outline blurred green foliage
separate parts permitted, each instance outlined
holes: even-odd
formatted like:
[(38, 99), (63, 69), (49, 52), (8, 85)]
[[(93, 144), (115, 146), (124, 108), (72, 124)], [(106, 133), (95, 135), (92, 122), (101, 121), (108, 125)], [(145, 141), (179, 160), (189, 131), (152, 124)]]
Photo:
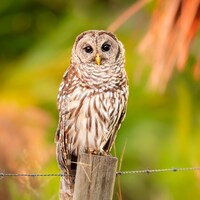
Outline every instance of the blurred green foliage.
[[(21, 144), (17, 150), (18, 155), (6, 165), (1, 164), (0, 169), (15, 172), (24, 168), (25, 172), (58, 172), (55, 154), (54, 134), (57, 126), (58, 114), (56, 107), (56, 98), (59, 85), (63, 74), (69, 64), (71, 49), (75, 38), (80, 32), (90, 29), (106, 29), (119, 14), (133, 2), (132, 0), (121, 1), (117, 0), (101, 0), (70, 1), (60, 0), (56, 1), (50, 0), (2, 0), (0, 4), (0, 78), (1, 82), (0, 89), (0, 116), (7, 122), (11, 121), (9, 115), (14, 116), (13, 106), (18, 114), (7, 127), (3, 121), (0, 122), (0, 131), (3, 136), (2, 142), (8, 147), (7, 159), (13, 156), (9, 146), (14, 145), (13, 141), (21, 140), (25, 136), (20, 136), (21, 132), (15, 131), (11, 138), (10, 131), (10, 126), (20, 125), (16, 119), (20, 118), (20, 114), (27, 111), (20, 120), (25, 123), (28, 115), (30, 119), (28, 126), (31, 130), (26, 134), (35, 134), (35, 137), (42, 137), (44, 142), (35, 143), (34, 150), (38, 153), (33, 163), (32, 156), (35, 152), (29, 152), (33, 141), (26, 139), (29, 146)], [(127, 144), (121, 170), (148, 169), (196, 166), (200, 165), (200, 150), (199, 146), (200, 136), (200, 84), (193, 79), (190, 68), (192, 57), (188, 63), (187, 70), (181, 74), (175, 73), (166, 90), (163, 94), (147, 90), (146, 84), (149, 73), (148, 67), (143, 74), (137, 74), (144, 60), (137, 52), (137, 45), (147, 29), (155, 2), (151, 3), (134, 16), (115, 33), (124, 44), (126, 49), (126, 68), (129, 76), (130, 94), (127, 116), (118, 134), (116, 142), (117, 155), (119, 158), (126, 140)], [(124, 175), (120, 177), (123, 200), (165, 200), (190, 199), (197, 200), (200, 196), (200, 174), (192, 172), (180, 172), (175, 173)], [(18, 181), (9, 178), (0, 179), (0, 195), (6, 199), (58, 199), (59, 179), (54, 177), (45, 177), (33, 182), (29, 179)], [(40, 125), (40, 136), (34, 133), (37, 121), (41, 116), (49, 122)], [(19, 169), (15, 169), (13, 163), (17, 160), (27, 160), (20, 165)], [(36, 109), (34, 117), (35, 121), (31, 121), (33, 112), (29, 112), (30, 107)], [(116, 186), (114, 199), (118, 199)], [(28, 157), (24, 157), (23, 151), (28, 152)], [(13, 130), (27, 130), (18, 128)], [(4, 147), (0, 144), (0, 151)], [(5, 135), (8, 137), (5, 144)], [(44, 151), (40, 156), (40, 150)], [(46, 161), (40, 163), (41, 159)]]

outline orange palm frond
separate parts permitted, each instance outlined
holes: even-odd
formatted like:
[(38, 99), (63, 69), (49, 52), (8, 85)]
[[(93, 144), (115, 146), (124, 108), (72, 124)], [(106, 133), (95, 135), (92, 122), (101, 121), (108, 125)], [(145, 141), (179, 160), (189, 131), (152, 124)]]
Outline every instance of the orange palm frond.
[[(157, 7), (154, 12), (152, 20), (151, 25), (146, 35), (142, 41), (139, 47), (140, 52), (144, 54), (150, 55), (152, 66), (152, 70), (150, 76), (149, 82), (150, 88), (154, 89), (158, 89), (162, 91), (166, 88), (168, 82), (174, 72), (175, 68), (179, 71), (183, 71), (186, 63), (189, 56), (189, 52), (191, 44), (199, 28), (200, 22), (200, 0), (169, 0), (167, 1), (159, 1)], [(199, 72), (197, 67), (197, 69), (195, 69), (195, 73)]]

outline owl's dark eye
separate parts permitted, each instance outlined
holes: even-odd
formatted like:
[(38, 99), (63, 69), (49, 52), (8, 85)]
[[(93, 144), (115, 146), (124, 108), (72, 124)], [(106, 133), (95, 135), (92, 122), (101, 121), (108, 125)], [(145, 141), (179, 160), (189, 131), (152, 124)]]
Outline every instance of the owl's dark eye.
[(93, 52), (93, 48), (91, 46), (88, 46), (84, 47), (85, 52), (88, 53), (92, 53)]
[(111, 45), (107, 43), (104, 43), (101, 48), (102, 51), (105, 52), (109, 51), (111, 47)]

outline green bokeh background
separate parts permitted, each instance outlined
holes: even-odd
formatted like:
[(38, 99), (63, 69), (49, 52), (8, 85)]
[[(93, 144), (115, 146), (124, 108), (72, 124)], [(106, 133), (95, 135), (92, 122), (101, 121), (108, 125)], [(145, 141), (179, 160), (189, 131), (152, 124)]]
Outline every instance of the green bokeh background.
[[(132, 0), (121, 1), (117, 0), (84, 0), (70, 1), (60, 0), (56, 1), (50, 0), (2, 0), (0, 4), (0, 103), (0, 113), (4, 115), (5, 110), (4, 106), (17, 108), (18, 113), (34, 108), (40, 110), (50, 121), (44, 128), (42, 137), (45, 142), (45, 146), (34, 146), (34, 150), (41, 149), (45, 150), (39, 159), (46, 159), (45, 164), (35, 160), (40, 167), (28, 169), (32, 172), (48, 173), (59, 172), (55, 157), (55, 148), (54, 139), (58, 118), (58, 114), (56, 106), (56, 98), (58, 89), (63, 73), (69, 65), (71, 49), (76, 36), (83, 31), (91, 29), (105, 29), (119, 16), (121, 12), (132, 4)], [(117, 155), (120, 159), (124, 145), (127, 142), (122, 165), (122, 171), (129, 170), (196, 166), (200, 165), (200, 84), (193, 79), (191, 67), (194, 62), (194, 57), (191, 53), (185, 72), (179, 73), (175, 72), (164, 93), (147, 90), (147, 81), (149, 74), (149, 65), (141, 75), (137, 74), (144, 65), (145, 56), (139, 55), (137, 48), (149, 25), (152, 12), (155, 7), (155, 1), (152, 1), (129, 20), (115, 33), (124, 44), (126, 51), (126, 68), (129, 78), (130, 92), (127, 115), (117, 137), (116, 144)], [(167, 172), (155, 174), (136, 174), (124, 175), (120, 177), (123, 199), (128, 200), (200, 200), (200, 174), (195, 172)], [(38, 178), (38, 183), (29, 187), (24, 183), (17, 182), (15, 178), (5, 178), (0, 180), (0, 186), (6, 182), (7, 199), (58, 199), (59, 178), (55, 177)], [(12, 142), (19, 137), (20, 131), (10, 137), (10, 143), (6, 144), (8, 149), (12, 146)], [(23, 156), (20, 152), (27, 149), (22, 145), (18, 149), (19, 157)], [(199, 33), (196, 42), (194, 46), (200, 45)], [(34, 131), (34, 123), (30, 123), (28, 127)], [(118, 191), (116, 186), (114, 199), (118, 199), (117, 195)], [(199, 54), (194, 47), (193, 54)], [(0, 166), (0, 170), (5, 170), (4, 166)], [(49, 157), (49, 151), (53, 152)], [(7, 156), (11, 156), (8, 151)], [(8, 165), (8, 169), (13, 168)], [(14, 171), (19, 169), (11, 169)]]

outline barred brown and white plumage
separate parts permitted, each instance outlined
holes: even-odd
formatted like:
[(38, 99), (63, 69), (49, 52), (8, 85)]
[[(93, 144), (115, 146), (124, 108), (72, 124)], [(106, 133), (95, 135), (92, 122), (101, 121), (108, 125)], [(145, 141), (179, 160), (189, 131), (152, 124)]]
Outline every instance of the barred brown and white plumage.
[[(58, 98), (59, 123), (56, 135), (57, 151), (57, 158), (59, 166), (64, 173), (75, 174), (76, 167), (75, 163), (79, 154), (84, 152), (105, 155), (109, 153), (115, 140), (116, 134), (125, 116), (128, 94), (127, 76), (124, 67), (125, 58), (124, 57), (124, 49), (122, 43), (110, 32), (94, 30), (84, 32), (77, 37), (72, 50), (70, 66), (64, 75), (59, 89)], [(74, 182), (74, 177), (66, 176), (61, 180), (61, 192), (66, 193), (67, 195), (66, 199), (72, 199)]]

